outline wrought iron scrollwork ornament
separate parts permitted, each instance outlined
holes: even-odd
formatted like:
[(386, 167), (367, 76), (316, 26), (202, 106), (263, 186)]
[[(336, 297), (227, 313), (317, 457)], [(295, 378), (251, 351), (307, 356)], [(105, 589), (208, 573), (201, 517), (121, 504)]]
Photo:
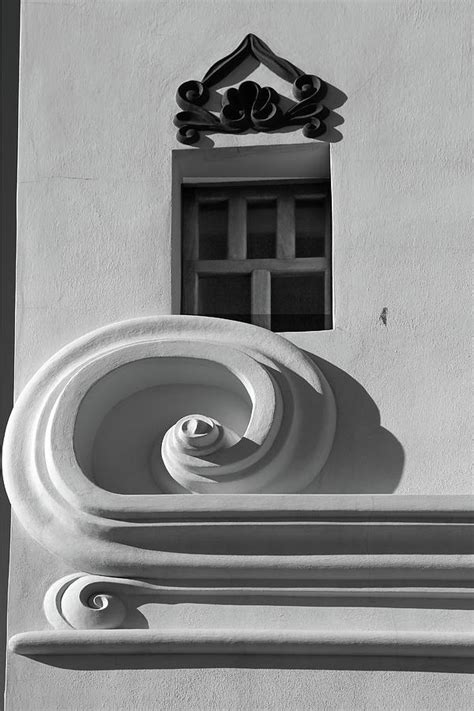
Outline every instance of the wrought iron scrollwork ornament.
[[(175, 99), (182, 110), (175, 115), (174, 122), (178, 128), (177, 137), (178, 141), (185, 144), (193, 144), (200, 140), (200, 132), (242, 133), (248, 130), (267, 132), (293, 126), (302, 126), (304, 136), (315, 139), (326, 131), (324, 120), (329, 114), (328, 108), (321, 103), (327, 88), (324, 82), (317, 76), (306, 74), (288, 61), (275, 55), (263, 41), (253, 34), (248, 34), (234, 51), (213, 65), (201, 81), (189, 80), (180, 85)], [(239, 66), (248, 56), (252, 56), (280, 77), (293, 84), (293, 94), (298, 103), (285, 110), (280, 105), (280, 96), (272, 87), (260, 87), (255, 81), (245, 81), (240, 86), (227, 89), (222, 97), (219, 116), (205, 108), (210, 96), (209, 90)]]

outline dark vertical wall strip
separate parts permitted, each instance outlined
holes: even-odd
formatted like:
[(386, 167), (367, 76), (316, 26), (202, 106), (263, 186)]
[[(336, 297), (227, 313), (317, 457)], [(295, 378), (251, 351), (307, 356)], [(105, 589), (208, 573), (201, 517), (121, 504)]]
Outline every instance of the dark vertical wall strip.
[[(2, 99), (1, 114), (1, 257), (0, 262), (1, 273), (0, 376), (1, 391), (0, 404), (0, 438), (2, 442), (5, 427), (13, 402), (14, 324), (15, 310), (15, 266), (16, 244), (16, 205), (18, 86), (20, 0), (9, 0), (1, 5), (1, 95)], [(2, 485), (0, 489), (0, 684), (2, 691), (4, 687), (6, 612), (8, 574), (10, 507)], [(3, 692), (0, 703), (3, 708)]]

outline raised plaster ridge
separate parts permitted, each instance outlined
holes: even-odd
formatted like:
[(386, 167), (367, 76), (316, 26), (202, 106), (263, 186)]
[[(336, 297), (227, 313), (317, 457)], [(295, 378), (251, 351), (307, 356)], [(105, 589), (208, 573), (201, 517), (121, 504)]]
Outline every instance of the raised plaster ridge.
[(434, 631), (423, 634), (419, 631), (401, 632), (396, 631), (372, 632), (368, 631), (340, 632), (333, 630), (322, 632), (307, 631), (281, 632), (225, 629), (217, 630), (169, 630), (164, 632), (153, 630), (118, 630), (75, 632), (52, 631), (23, 633), (14, 636), (9, 643), (10, 650), (22, 655), (118, 654), (277, 654), (389, 656), (454, 657), (460, 658), (473, 656), (473, 635), (467, 632), (441, 633)]

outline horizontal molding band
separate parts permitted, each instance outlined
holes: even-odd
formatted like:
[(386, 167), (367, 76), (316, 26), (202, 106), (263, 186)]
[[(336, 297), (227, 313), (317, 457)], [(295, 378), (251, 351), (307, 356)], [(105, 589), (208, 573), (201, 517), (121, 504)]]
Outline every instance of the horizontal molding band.
[(474, 522), (474, 496), (446, 495), (374, 495), (358, 494), (336, 495), (261, 495), (257, 496), (236, 494), (229, 496), (215, 494), (202, 496), (182, 495), (131, 495), (125, 496), (103, 490), (106, 505), (84, 504), (83, 510), (91, 514), (117, 519), (151, 521), (177, 521), (181, 522), (210, 519), (215, 522), (225, 521), (318, 521), (405, 522), (449, 523)]
[[(400, 556), (443, 556), (469, 554), (474, 552), (474, 533), (470, 524), (391, 523), (335, 522), (282, 522), (278, 523), (258, 522), (219, 522), (214, 523), (194, 522), (153, 524), (153, 535), (163, 552), (244, 556), (284, 556), (295, 555), (308, 557), (313, 556)], [(159, 547), (154, 542), (148, 525), (141, 522), (134, 526), (134, 543), (144, 549)], [(110, 539), (124, 544), (129, 530), (118, 522), (111, 531)]]
[[(251, 581), (277, 581), (281, 585), (297, 586), (299, 582), (330, 585), (336, 584), (374, 586), (397, 585), (401, 579), (405, 585), (438, 587), (453, 586), (465, 587), (474, 581), (474, 559), (472, 555), (347, 555), (306, 556), (302, 555), (281, 556), (219, 555), (188, 554), (140, 550), (140, 555), (133, 558), (131, 553), (125, 558), (125, 552), (111, 546), (103, 549), (107, 556), (101, 564), (94, 564), (96, 574), (159, 580), (220, 580), (227, 579)], [(76, 565), (78, 569), (87, 571), (87, 567)]]
[[(114, 587), (123, 594), (151, 597), (152, 601), (161, 603), (200, 602), (212, 602), (212, 604), (228, 604), (229, 598), (241, 604), (245, 602), (256, 604), (261, 600), (273, 604), (277, 604), (291, 600), (294, 604), (298, 600), (302, 606), (312, 601), (333, 603), (334, 601), (345, 600), (345, 604), (358, 605), (360, 601), (395, 600), (406, 601), (407, 604), (425, 600), (431, 603), (437, 602), (441, 608), (445, 601), (462, 601), (471, 602), (474, 608), (474, 589), (470, 587), (381, 587), (293, 587), (238, 586), (218, 587), (169, 586), (149, 583), (122, 578), (111, 578), (103, 577), (103, 587), (109, 592), (114, 591)], [(86, 584), (90, 579), (100, 593), (101, 576), (85, 576), (83, 578)]]
[(37, 631), (17, 634), (9, 640), (9, 651), (23, 655), (138, 654), (207, 654), (346, 655), (367, 656), (474, 657), (474, 635), (469, 633), (383, 632), (351, 631), (350, 633), (333, 631), (283, 631), (222, 629), (218, 630), (177, 630), (152, 630)]

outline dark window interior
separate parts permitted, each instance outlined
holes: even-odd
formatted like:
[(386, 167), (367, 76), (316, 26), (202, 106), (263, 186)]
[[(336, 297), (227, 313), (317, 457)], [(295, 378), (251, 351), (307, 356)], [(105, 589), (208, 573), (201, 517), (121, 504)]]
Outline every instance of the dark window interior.
[(269, 200), (265, 201), (251, 201), (247, 202), (247, 259), (266, 258), (276, 258), (276, 252), (277, 204), (275, 200)]
[(331, 205), (329, 180), (281, 182), (272, 181), (265, 183), (183, 187), (182, 313), (205, 315), (252, 323), (277, 331), (325, 330), (332, 327), (331, 278)]
[(295, 199), (295, 257), (321, 257), (325, 256), (325, 231), (326, 211), (325, 202), (322, 200), (300, 199)]
[(298, 274), (272, 275), (271, 284), (271, 330), (276, 331), (292, 331), (323, 330), (325, 321), (324, 306), (324, 273), (315, 273), (313, 274)]
[(227, 259), (227, 234), (228, 212), (227, 201), (214, 202), (204, 203), (199, 205), (199, 259)]
[(220, 275), (202, 275), (198, 277), (199, 301), (199, 314), (236, 320), (251, 323), (251, 297), (250, 293), (251, 285), (250, 275), (240, 275), (236, 274), (230, 275), (224, 274)]

